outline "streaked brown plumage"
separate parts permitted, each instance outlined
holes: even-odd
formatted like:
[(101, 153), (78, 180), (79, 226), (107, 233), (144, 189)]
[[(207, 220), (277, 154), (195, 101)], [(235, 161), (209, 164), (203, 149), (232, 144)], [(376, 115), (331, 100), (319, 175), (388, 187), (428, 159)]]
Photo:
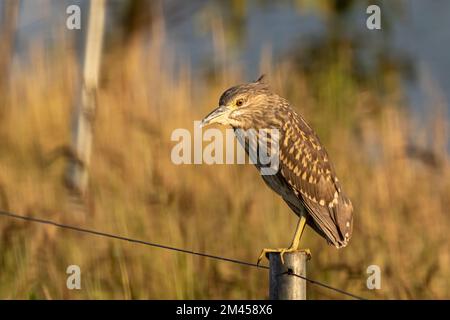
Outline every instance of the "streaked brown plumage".
[[(257, 133), (261, 129), (275, 128), (279, 130), (279, 168), (275, 175), (261, 175), (269, 187), (280, 195), (289, 206), (298, 216), (306, 218), (306, 223), (329, 242), (338, 248), (346, 246), (352, 234), (353, 218), (353, 208), (351, 202), (344, 193), (328, 155), (314, 131), (298, 113), (292, 108), (287, 100), (270, 91), (267, 85), (260, 78), (256, 82), (235, 86), (225, 91), (220, 98), (219, 107), (208, 115), (203, 121), (203, 125), (211, 123), (218, 123), (232, 126), (237, 134), (240, 129), (255, 129)], [(244, 143), (246, 151), (249, 152), (249, 143)], [(258, 162), (256, 166), (260, 169)]]

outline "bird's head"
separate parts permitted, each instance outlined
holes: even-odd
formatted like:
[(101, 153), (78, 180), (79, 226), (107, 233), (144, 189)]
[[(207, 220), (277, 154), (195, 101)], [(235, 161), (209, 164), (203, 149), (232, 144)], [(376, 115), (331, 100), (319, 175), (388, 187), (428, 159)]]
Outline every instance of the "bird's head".
[(245, 129), (259, 127), (263, 125), (272, 124), (268, 121), (273, 118), (274, 113), (280, 97), (270, 91), (268, 86), (264, 81), (264, 76), (262, 76), (254, 82), (235, 86), (228, 89), (222, 94), (219, 100), (219, 105), (202, 120), (201, 125), (203, 127), (210, 124), (216, 123), (224, 125), (230, 125), (235, 128), (241, 128)]

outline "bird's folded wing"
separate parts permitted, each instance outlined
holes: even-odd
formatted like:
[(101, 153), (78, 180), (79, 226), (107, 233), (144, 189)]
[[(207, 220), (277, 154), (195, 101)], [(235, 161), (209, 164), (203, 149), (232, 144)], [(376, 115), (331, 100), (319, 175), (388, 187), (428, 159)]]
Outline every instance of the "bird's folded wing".
[(326, 151), (313, 131), (300, 116), (296, 115), (290, 123), (285, 124), (284, 135), (279, 143), (280, 159), (280, 172), (287, 182), (293, 189), (319, 229), (327, 236), (328, 240), (338, 247), (345, 246), (351, 234), (352, 220), (352, 208), (345, 209), (352, 203), (342, 194), (339, 183)]

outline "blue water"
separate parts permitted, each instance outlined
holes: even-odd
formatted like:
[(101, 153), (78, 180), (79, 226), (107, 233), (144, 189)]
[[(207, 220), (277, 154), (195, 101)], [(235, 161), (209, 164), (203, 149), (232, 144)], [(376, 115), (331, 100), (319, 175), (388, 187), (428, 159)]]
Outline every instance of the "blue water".
[[(402, 1), (403, 5), (402, 9), (395, 13), (382, 11), (382, 18), (387, 17), (393, 22), (392, 26), (383, 26), (389, 29), (387, 50), (392, 50), (408, 57), (413, 61), (415, 72), (415, 79), (405, 79), (404, 84), (409, 104), (415, 110), (426, 112), (435, 101), (436, 93), (444, 104), (449, 107), (450, 93), (450, 1), (442, 0), (427, 1), (415, 0)], [(265, 6), (257, 5), (257, 1), (249, 1), (247, 17), (239, 45), (227, 48), (227, 63), (238, 63), (244, 66), (248, 81), (258, 76), (260, 59), (264, 48), (270, 46), (274, 61), (280, 60), (294, 48), (301, 48), (307, 44), (311, 37), (323, 35), (326, 31), (324, 18), (311, 11), (293, 9), (289, 1), (273, 4), (269, 1)], [(67, 4), (80, 4), (83, 10), (87, 4), (86, 0), (59, 1), (51, 0), (22, 0), (18, 34), (16, 45), (17, 53), (25, 52), (32, 41), (44, 41), (53, 46), (57, 35), (64, 32)], [(201, 14), (200, 10), (180, 22), (166, 26), (169, 45), (173, 48), (181, 64), (187, 59), (191, 61), (195, 70), (200, 70), (216, 59), (210, 25), (198, 23)], [(369, 44), (377, 45), (387, 31), (370, 31), (365, 28), (365, 7), (360, 6), (346, 18), (349, 32), (358, 32), (363, 34)], [(222, 17), (224, 25), (232, 22)]]

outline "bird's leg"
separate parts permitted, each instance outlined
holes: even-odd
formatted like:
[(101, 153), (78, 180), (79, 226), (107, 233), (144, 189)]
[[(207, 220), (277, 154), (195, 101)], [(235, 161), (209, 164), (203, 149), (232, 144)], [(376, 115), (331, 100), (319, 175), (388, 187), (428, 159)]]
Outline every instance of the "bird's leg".
[[(282, 264), (284, 264), (284, 257), (283, 257), (286, 252), (294, 252), (299, 250), (300, 240), (301, 238), (306, 225), (306, 219), (304, 215), (302, 215), (299, 220), (291, 246), (289, 248), (269, 249), (263, 249), (258, 259), (257, 264), (258, 265), (265, 255), (266, 256), (266, 258), (268, 253), (272, 253), (279, 252)], [(309, 249), (305, 249), (301, 251), (303, 251), (307, 254), (308, 258), (308, 260), (311, 256), (310, 250)]]
[(306, 224), (306, 219), (304, 215), (302, 215), (299, 220), (297, 226), (292, 243), (290, 247), (291, 248), (294, 250), (298, 250), (300, 242), (300, 240), (304, 231)]

